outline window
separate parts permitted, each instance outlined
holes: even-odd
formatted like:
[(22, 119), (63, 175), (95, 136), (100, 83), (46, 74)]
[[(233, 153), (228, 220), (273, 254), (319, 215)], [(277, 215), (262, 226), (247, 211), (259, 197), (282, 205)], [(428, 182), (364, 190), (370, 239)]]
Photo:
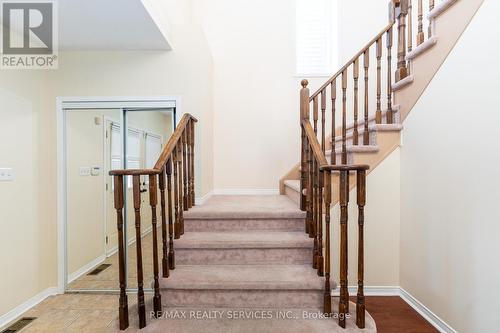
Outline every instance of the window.
[(337, 42), (338, 38), (337, 27), (337, 0), (296, 0), (296, 71), (298, 75), (330, 75), (338, 64)]

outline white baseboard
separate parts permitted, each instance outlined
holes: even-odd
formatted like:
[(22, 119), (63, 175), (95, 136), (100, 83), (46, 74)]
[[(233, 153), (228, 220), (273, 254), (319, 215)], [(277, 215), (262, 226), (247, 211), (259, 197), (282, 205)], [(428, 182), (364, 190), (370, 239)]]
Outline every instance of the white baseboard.
[(58, 287), (50, 287), (36, 295), (24, 302), (5, 314), (0, 317), (0, 329), (2, 329), (13, 321), (19, 317), (24, 313), (44, 300), (48, 297), (54, 295), (58, 294)]
[(400, 297), (415, 310), (425, 319), (431, 324), (439, 331), (442, 333), (458, 333), (455, 330), (439, 317), (435, 314), (429, 309), (408, 292), (402, 288), (400, 288)]
[(203, 205), (212, 195), (213, 197), (214, 192), (212, 191), (211, 191), (204, 195), (205, 196), (195, 198), (195, 205)]
[(279, 189), (246, 189), (242, 188), (244, 189), (214, 189), (214, 195), (278, 195), (280, 194)]
[(75, 272), (68, 275), (68, 284), (72, 282), (88, 272), (98, 265), (105, 261), (106, 257), (106, 255), (101, 255), (95, 259), (85, 265)]
[[(364, 292), (365, 296), (400, 296), (400, 286), (364, 286)], [(350, 295), (356, 295), (357, 291), (357, 286), (349, 286), (348, 289)], [(339, 297), (339, 286), (331, 291), (331, 296), (335, 297)]]

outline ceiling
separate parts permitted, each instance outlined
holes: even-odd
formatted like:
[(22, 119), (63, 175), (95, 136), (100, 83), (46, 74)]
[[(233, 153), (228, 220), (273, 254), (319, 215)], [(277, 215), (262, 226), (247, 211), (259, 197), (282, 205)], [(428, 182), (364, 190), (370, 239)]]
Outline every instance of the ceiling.
[(59, 0), (58, 4), (59, 18), (59, 50), (66, 50), (105, 51), (120, 50), (167, 50), (171, 49), (167, 36), (166, 30), (153, 10), (148, 10), (142, 0)]

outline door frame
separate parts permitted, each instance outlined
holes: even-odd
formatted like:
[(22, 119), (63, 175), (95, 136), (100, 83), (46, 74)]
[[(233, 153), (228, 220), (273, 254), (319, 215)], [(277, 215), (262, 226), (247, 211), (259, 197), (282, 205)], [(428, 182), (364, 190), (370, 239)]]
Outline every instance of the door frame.
[[(57, 276), (57, 292), (64, 295), (67, 285), (67, 258), (66, 254), (67, 240), (66, 218), (67, 214), (66, 189), (67, 184), (66, 179), (66, 110), (71, 109), (107, 109), (117, 108), (122, 109), (145, 108), (174, 108), (174, 129), (178, 118), (179, 120), (183, 114), (182, 109), (181, 96), (118, 96), (114, 97), (106, 96), (99, 96), (65, 97), (61, 96), (56, 98), (56, 118), (57, 122), (56, 133), (57, 168), (56, 172), (57, 176), (57, 265), (58, 269)], [(124, 126), (121, 129), (123, 137)], [(122, 124), (124, 119), (120, 119)]]

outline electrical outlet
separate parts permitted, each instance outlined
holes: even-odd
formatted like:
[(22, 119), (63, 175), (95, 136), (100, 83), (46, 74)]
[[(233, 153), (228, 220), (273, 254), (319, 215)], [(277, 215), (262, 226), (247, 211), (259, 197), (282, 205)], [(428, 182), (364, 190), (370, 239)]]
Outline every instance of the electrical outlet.
[(14, 172), (12, 168), (0, 168), (0, 181), (14, 181)]

